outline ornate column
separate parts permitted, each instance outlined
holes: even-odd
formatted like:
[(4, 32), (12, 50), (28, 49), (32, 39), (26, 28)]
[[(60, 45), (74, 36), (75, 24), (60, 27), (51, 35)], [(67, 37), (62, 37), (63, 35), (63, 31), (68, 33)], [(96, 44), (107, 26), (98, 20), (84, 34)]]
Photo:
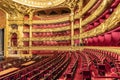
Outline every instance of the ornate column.
[(4, 56), (7, 57), (8, 57), (9, 47), (9, 42), (8, 37), (9, 39), (9, 32), (8, 34), (9, 30), (9, 26), (8, 19), (8, 14), (6, 14), (6, 26), (4, 32)]
[(30, 27), (29, 36), (29, 53), (32, 57), (32, 49), (31, 51), (32, 43), (32, 23), (33, 13), (32, 11), (29, 15), (29, 19), (30, 23), (29, 22)]
[(71, 32), (71, 46), (74, 46), (74, 8), (71, 8), (70, 20), (71, 24), (70, 26)]
[(81, 16), (82, 12), (83, 0), (81, 0), (78, 4), (79, 8), (78, 13), (80, 18), (79, 21), (79, 39), (80, 45), (82, 42), (82, 40), (81, 35), (83, 31), (82, 26), (82, 14)]
[[(23, 40), (22, 39), (23, 39), (23, 17), (25, 17), (23, 15), (20, 14), (19, 16), (19, 19), (18, 20), (20, 20), (20, 22), (18, 21), (17, 25), (18, 25), (18, 33), (17, 34), (18, 34), (18, 42), (17, 43), (18, 43), (18, 46), (17, 46), (17, 52), (19, 56), (22, 57), (22, 50), (21, 50), (23, 46)], [(21, 16), (21, 17), (20, 17)], [(22, 20), (22, 21), (21, 21)]]
[(82, 22), (82, 18), (80, 16), (79, 23), (79, 33), (80, 31), (79, 36), (79, 41), (81, 45), (82, 41), (82, 37), (81, 39), (82, 36), (81, 36), (83, 29), (82, 28), (82, 24), (81, 26)]

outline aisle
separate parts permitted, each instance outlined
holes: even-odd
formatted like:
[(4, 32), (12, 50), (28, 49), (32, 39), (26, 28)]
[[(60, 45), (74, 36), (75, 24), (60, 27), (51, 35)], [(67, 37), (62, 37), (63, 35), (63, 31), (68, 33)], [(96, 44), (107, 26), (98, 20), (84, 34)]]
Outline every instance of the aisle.
[(77, 69), (74, 77), (74, 80), (78, 80), (82, 79), (82, 75), (80, 74), (81, 70), (81, 58), (79, 58), (78, 63)]

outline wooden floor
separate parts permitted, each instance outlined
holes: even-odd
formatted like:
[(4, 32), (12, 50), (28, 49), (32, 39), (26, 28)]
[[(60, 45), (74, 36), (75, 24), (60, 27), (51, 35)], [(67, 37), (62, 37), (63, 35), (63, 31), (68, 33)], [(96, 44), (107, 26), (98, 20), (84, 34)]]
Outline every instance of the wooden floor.
[(32, 64), (36, 62), (34, 61), (28, 61), (30, 62), (23, 63), (22, 66), (27, 66)]
[(9, 68), (2, 71), (0, 71), (0, 76), (2, 76), (6, 74), (10, 73), (19, 69), (20, 68), (11, 67), (13, 68)]

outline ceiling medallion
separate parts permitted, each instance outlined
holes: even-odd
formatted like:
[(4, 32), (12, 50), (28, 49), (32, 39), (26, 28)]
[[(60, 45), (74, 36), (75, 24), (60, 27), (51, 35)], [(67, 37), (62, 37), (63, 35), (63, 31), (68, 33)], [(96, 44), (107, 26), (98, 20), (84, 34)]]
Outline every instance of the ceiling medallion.
[(25, 5), (33, 7), (44, 8), (46, 8), (56, 6), (64, 2), (66, 0), (12, 0), (12, 1)]

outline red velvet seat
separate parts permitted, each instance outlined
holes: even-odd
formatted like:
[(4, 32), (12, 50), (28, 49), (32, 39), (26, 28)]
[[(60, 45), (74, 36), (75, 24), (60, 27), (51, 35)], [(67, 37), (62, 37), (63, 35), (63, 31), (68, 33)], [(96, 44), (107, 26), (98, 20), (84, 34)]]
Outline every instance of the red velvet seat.
[(112, 37), (111, 35), (112, 39), (112, 44), (113, 46), (117, 46), (117, 43), (120, 39), (120, 35), (119, 37), (120, 33), (120, 32), (113, 32), (111, 33)]
[(104, 39), (105, 41), (104, 36), (100, 35), (102, 36), (98, 36), (99, 44), (100, 46), (104, 45)]
[(116, 68), (111, 68), (111, 73), (109, 74), (113, 77), (118, 77), (118, 74), (116, 72)]
[(105, 38), (104, 43), (106, 46), (110, 46), (111, 44), (111, 34), (105, 34), (104, 37)]

